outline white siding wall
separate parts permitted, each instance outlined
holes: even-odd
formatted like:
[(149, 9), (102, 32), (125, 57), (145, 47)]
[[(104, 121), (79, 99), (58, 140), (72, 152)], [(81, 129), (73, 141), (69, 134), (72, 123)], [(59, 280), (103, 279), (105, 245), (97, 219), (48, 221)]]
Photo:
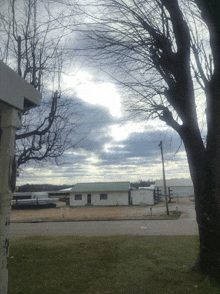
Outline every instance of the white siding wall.
[[(91, 204), (93, 205), (100, 206), (123, 205), (128, 205), (128, 192), (105, 192), (91, 193), (87, 192), (89, 193), (71, 193), (70, 196), (70, 206), (83, 206), (87, 204), (87, 194), (91, 194)], [(75, 194), (82, 194), (82, 200), (75, 200)], [(100, 200), (100, 194), (107, 194), (107, 199), (105, 200)]]
[[(111, 206), (112, 205), (128, 205), (128, 192), (104, 192), (100, 193), (96, 193), (92, 194), (92, 204), (95, 205), (107, 205)], [(107, 194), (107, 199), (105, 200), (100, 200), (100, 194)]]
[[(87, 204), (87, 193), (71, 193), (70, 196), (70, 206), (83, 206)], [(82, 200), (75, 200), (75, 194), (82, 194)]]
[(133, 190), (131, 191), (132, 203), (134, 205), (139, 205), (143, 204), (150, 205), (154, 205), (154, 203), (153, 190), (141, 189), (137, 189), (139, 190)]

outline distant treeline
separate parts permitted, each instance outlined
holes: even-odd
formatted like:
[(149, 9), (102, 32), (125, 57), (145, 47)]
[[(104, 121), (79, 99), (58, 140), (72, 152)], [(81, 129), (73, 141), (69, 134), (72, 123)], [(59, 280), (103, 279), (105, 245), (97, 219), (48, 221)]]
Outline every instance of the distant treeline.
[(156, 183), (153, 181), (149, 181), (151, 180), (143, 181), (141, 180), (137, 182), (131, 182), (130, 186), (135, 188), (144, 187), (151, 187), (149, 186)]
[[(63, 189), (69, 188), (75, 186), (73, 185), (61, 185), (43, 184), (24, 184), (26, 185), (22, 185), (17, 188), (16, 192), (34, 192), (53, 191), (57, 191)], [(137, 188), (142, 187), (149, 187), (150, 185), (156, 183), (153, 181), (149, 181), (151, 180), (145, 181), (139, 180), (141, 181), (135, 182), (131, 182), (131, 187)]]
[(27, 184), (19, 186), (16, 190), (16, 192), (35, 192), (52, 191), (57, 191), (63, 189), (69, 188), (75, 186), (73, 185), (61, 185), (43, 184)]

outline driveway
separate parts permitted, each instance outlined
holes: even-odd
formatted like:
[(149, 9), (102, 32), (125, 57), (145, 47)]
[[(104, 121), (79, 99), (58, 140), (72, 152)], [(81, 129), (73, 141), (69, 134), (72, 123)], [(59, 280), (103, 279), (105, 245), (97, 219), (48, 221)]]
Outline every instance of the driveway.
[[(74, 235), (95, 236), (99, 236), (123, 234), (153, 235), (198, 235), (198, 229), (195, 212), (194, 205), (183, 204), (178, 206), (179, 210), (184, 212), (180, 219), (176, 220), (129, 220), (115, 221), (90, 221), (68, 222), (55, 222), (33, 223), (11, 223), (10, 230), (10, 237), (21, 236), (46, 235)], [(157, 208), (159, 210), (165, 207)]]

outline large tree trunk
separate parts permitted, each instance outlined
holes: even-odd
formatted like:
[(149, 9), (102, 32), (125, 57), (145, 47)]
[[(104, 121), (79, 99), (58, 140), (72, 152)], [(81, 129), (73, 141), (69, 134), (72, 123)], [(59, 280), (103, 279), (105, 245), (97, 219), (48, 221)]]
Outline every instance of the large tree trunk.
[(218, 280), (220, 283), (220, 108), (219, 93), (220, 95), (219, 81), (214, 75), (209, 86), (209, 95), (207, 98), (207, 126), (208, 124), (207, 143), (205, 156), (204, 181), (204, 191), (201, 191), (202, 197), (200, 196), (198, 203), (199, 207), (202, 213), (198, 221), (200, 237), (200, 262), (199, 262), (202, 272), (206, 273)]
[(197, 219), (199, 231), (200, 245), (200, 251), (197, 263), (197, 267), (202, 273), (206, 274), (220, 282), (220, 215), (220, 204), (218, 200), (219, 194), (219, 178), (217, 183), (215, 179), (218, 174), (216, 174), (216, 170), (214, 170), (209, 161), (210, 160), (206, 160), (206, 164), (204, 170), (198, 170), (198, 174), (200, 179), (204, 181), (201, 185), (201, 181), (198, 181), (194, 184), (195, 194), (195, 206), (197, 215)]
[[(217, 144), (220, 138), (220, 132), (218, 129), (220, 125), (220, 115), (215, 115), (215, 126), (209, 132), (207, 145), (204, 149), (199, 130), (196, 126), (194, 129), (186, 127), (182, 129), (180, 134), (185, 146), (191, 175), (194, 186), (195, 198), (195, 206), (198, 226), (199, 230), (200, 246), (199, 254), (197, 262), (193, 269), (197, 270), (215, 279), (220, 284), (220, 151)], [(217, 107), (215, 113), (217, 114)]]
[[(201, 11), (201, 16), (207, 25), (210, 36), (210, 44), (213, 56), (214, 71), (211, 80), (207, 80), (206, 86), (207, 116), (207, 139), (205, 151), (203, 152), (198, 151), (199, 156), (201, 156), (201, 165), (193, 158), (194, 154), (193, 147), (188, 145), (186, 140), (182, 137), (185, 145), (189, 162), (190, 170), (193, 169), (195, 176), (191, 173), (195, 192), (195, 205), (199, 230), (200, 242), (200, 251), (196, 267), (202, 272), (214, 278), (220, 284), (220, 83), (220, 36), (219, 13), (220, 5), (218, 1), (214, 0), (194, 0)], [(197, 137), (192, 141), (196, 143)], [(191, 163), (189, 158), (192, 159)]]

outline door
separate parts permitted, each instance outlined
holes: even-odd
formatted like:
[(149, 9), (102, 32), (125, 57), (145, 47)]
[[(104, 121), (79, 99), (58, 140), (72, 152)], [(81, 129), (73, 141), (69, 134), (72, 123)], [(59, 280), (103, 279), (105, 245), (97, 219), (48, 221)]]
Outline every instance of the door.
[(91, 205), (91, 194), (87, 194), (87, 204), (90, 205)]
[(131, 191), (128, 191), (128, 205), (132, 205)]

